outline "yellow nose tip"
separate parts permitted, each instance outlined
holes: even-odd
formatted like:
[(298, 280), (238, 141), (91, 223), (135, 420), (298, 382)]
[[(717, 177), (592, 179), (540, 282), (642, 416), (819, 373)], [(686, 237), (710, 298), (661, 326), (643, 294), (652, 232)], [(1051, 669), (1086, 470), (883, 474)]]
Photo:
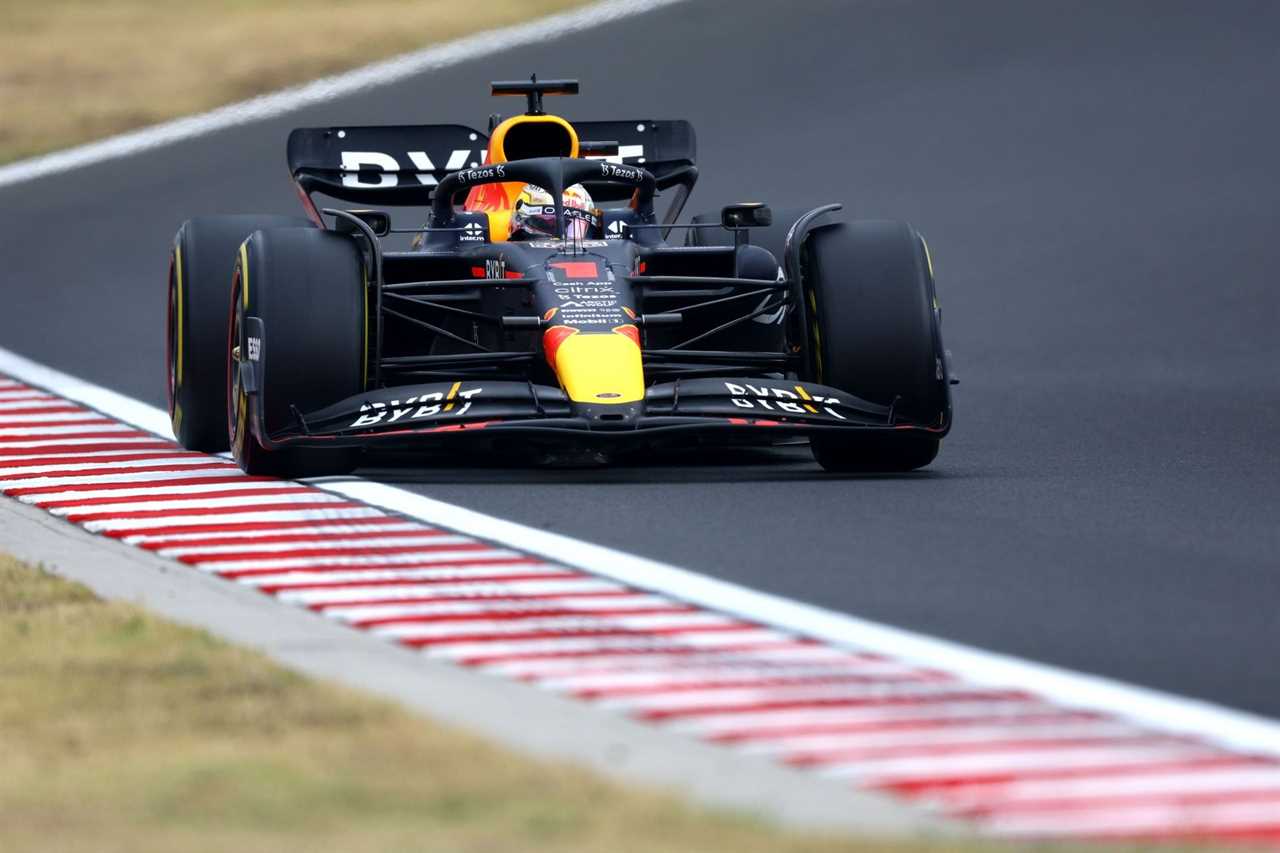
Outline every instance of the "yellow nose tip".
[(626, 334), (612, 331), (597, 333), (576, 333), (564, 338), (555, 349), (553, 366), (562, 386), (571, 401), (584, 403), (617, 404), (636, 402), (644, 398), (644, 382), (641, 352), (636, 342)]

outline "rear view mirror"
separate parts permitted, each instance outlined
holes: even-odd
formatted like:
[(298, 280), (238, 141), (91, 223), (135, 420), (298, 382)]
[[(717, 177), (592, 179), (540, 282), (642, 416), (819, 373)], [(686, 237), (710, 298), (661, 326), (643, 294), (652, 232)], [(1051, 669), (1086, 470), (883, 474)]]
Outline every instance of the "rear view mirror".
[(734, 204), (724, 207), (721, 214), (721, 223), (725, 229), (736, 229), (768, 226), (772, 224), (772, 212), (768, 205), (758, 202)]
[[(347, 213), (361, 220), (380, 238), (390, 233), (391, 227), (390, 215), (384, 211), (372, 210), (348, 210)], [(334, 229), (340, 233), (351, 233), (357, 230), (357, 226), (349, 220), (343, 217), (336, 217)]]

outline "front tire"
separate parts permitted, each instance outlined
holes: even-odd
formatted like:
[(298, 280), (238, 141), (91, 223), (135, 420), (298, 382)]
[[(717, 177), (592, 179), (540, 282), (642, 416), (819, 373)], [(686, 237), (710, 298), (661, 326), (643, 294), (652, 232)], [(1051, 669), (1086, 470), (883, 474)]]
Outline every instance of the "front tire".
[(937, 455), (941, 436), (950, 422), (950, 400), (931, 265), (923, 238), (905, 222), (867, 221), (821, 226), (810, 233), (803, 250), (801, 275), (804, 296), (811, 306), (806, 342), (813, 356), (811, 379), (894, 409), (898, 422), (922, 428), (817, 434), (810, 440), (815, 459), (827, 470), (846, 472), (905, 472), (928, 465)]
[[(297, 414), (311, 412), (363, 391), (366, 384), (366, 300), (363, 258), (353, 239), (318, 229), (287, 228), (256, 231), (241, 245), (232, 282), (229, 339), (224, 349), (227, 360), (227, 427), (234, 459), (247, 473), (291, 478), (349, 473), (359, 462), (359, 450), (344, 448), (291, 447), (268, 450), (250, 428), (251, 417), (259, 407), (266, 435), (299, 428)], [(252, 316), (262, 320), (262, 338), (255, 342), (252, 350), (260, 361), (260, 387), (252, 400), (241, 381), (239, 360), (252, 358), (245, 319)]]
[(170, 251), (166, 347), (168, 411), (177, 441), (186, 449), (213, 453), (225, 451), (230, 447), (226, 427), (226, 367), (224, 354), (228, 331), (227, 305), (237, 250), (242, 241), (256, 229), (310, 225), (309, 220), (295, 217), (255, 215), (225, 215), (189, 219), (179, 228)]

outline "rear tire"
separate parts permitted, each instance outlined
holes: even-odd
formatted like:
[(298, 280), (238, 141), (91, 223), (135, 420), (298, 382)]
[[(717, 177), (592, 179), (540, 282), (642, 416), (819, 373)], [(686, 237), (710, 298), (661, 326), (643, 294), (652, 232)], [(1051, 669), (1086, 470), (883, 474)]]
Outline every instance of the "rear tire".
[(294, 412), (309, 413), (361, 392), (365, 387), (366, 308), (363, 257), (353, 239), (317, 229), (289, 228), (256, 231), (242, 244), (232, 281), (229, 344), (225, 342), (227, 419), (233, 457), (247, 473), (291, 478), (349, 473), (359, 464), (359, 449), (296, 447), (268, 450), (249, 429), (250, 399), (241, 384), (235, 353), (249, 354), (245, 317), (260, 317), (264, 335), (258, 344), (262, 383), (252, 405), (261, 408), (267, 435), (299, 426)]
[(236, 253), (241, 242), (256, 229), (310, 225), (310, 220), (294, 217), (255, 215), (229, 215), (193, 218), (184, 222), (176, 234), (170, 253), (166, 347), (168, 408), (174, 433), (185, 449), (214, 453), (227, 451), (225, 349), (228, 331), (227, 307)]
[[(802, 256), (802, 286), (811, 310), (807, 344), (815, 358), (812, 379), (878, 404), (893, 405), (898, 421), (945, 430), (950, 421), (950, 403), (931, 266), (923, 239), (907, 224), (889, 220), (826, 225), (810, 232)], [(814, 435), (810, 443), (816, 460), (828, 471), (903, 472), (926, 466), (938, 455), (940, 434), (907, 429)]]

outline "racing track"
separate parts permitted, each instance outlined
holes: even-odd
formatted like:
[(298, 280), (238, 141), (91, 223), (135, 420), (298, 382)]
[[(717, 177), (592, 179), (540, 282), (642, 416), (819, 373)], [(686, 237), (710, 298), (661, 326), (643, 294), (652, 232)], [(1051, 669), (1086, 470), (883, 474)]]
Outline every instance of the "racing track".
[(593, 31), (588, 39), (521, 49), (350, 99), (84, 170), (0, 189), (4, 266), (3, 346), (149, 402), (161, 404), (165, 252), (175, 226), (192, 213), (295, 210), (283, 163), (283, 136), (293, 125), (426, 120), (483, 123), (486, 80), (537, 72), (581, 76), (584, 96), (561, 105), (569, 117), (688, 117), (699, 130), (703, 179), (692, 209), (753, 197), (781, 206), (843, 199), (854, 215), (910, 218), (929, 238), (936, 257), (947, 339), (960, 373), (956, 430), (929, 472), (900, 478), (828, 478), (800, 450), (727, 458), (665, 457), (650, 465), (591, 471), (505, 471), (476, 465), (365, 472), (425, 494), (889, 624), (1279, 716), (1280, 580), (1280, 377), (1277, 212), (1274, 188), (1280, 125), (1272, 105), (1280, 70), (1280, 5), (1261, 2), (821, 2), (781, 5), (697, 2)]

